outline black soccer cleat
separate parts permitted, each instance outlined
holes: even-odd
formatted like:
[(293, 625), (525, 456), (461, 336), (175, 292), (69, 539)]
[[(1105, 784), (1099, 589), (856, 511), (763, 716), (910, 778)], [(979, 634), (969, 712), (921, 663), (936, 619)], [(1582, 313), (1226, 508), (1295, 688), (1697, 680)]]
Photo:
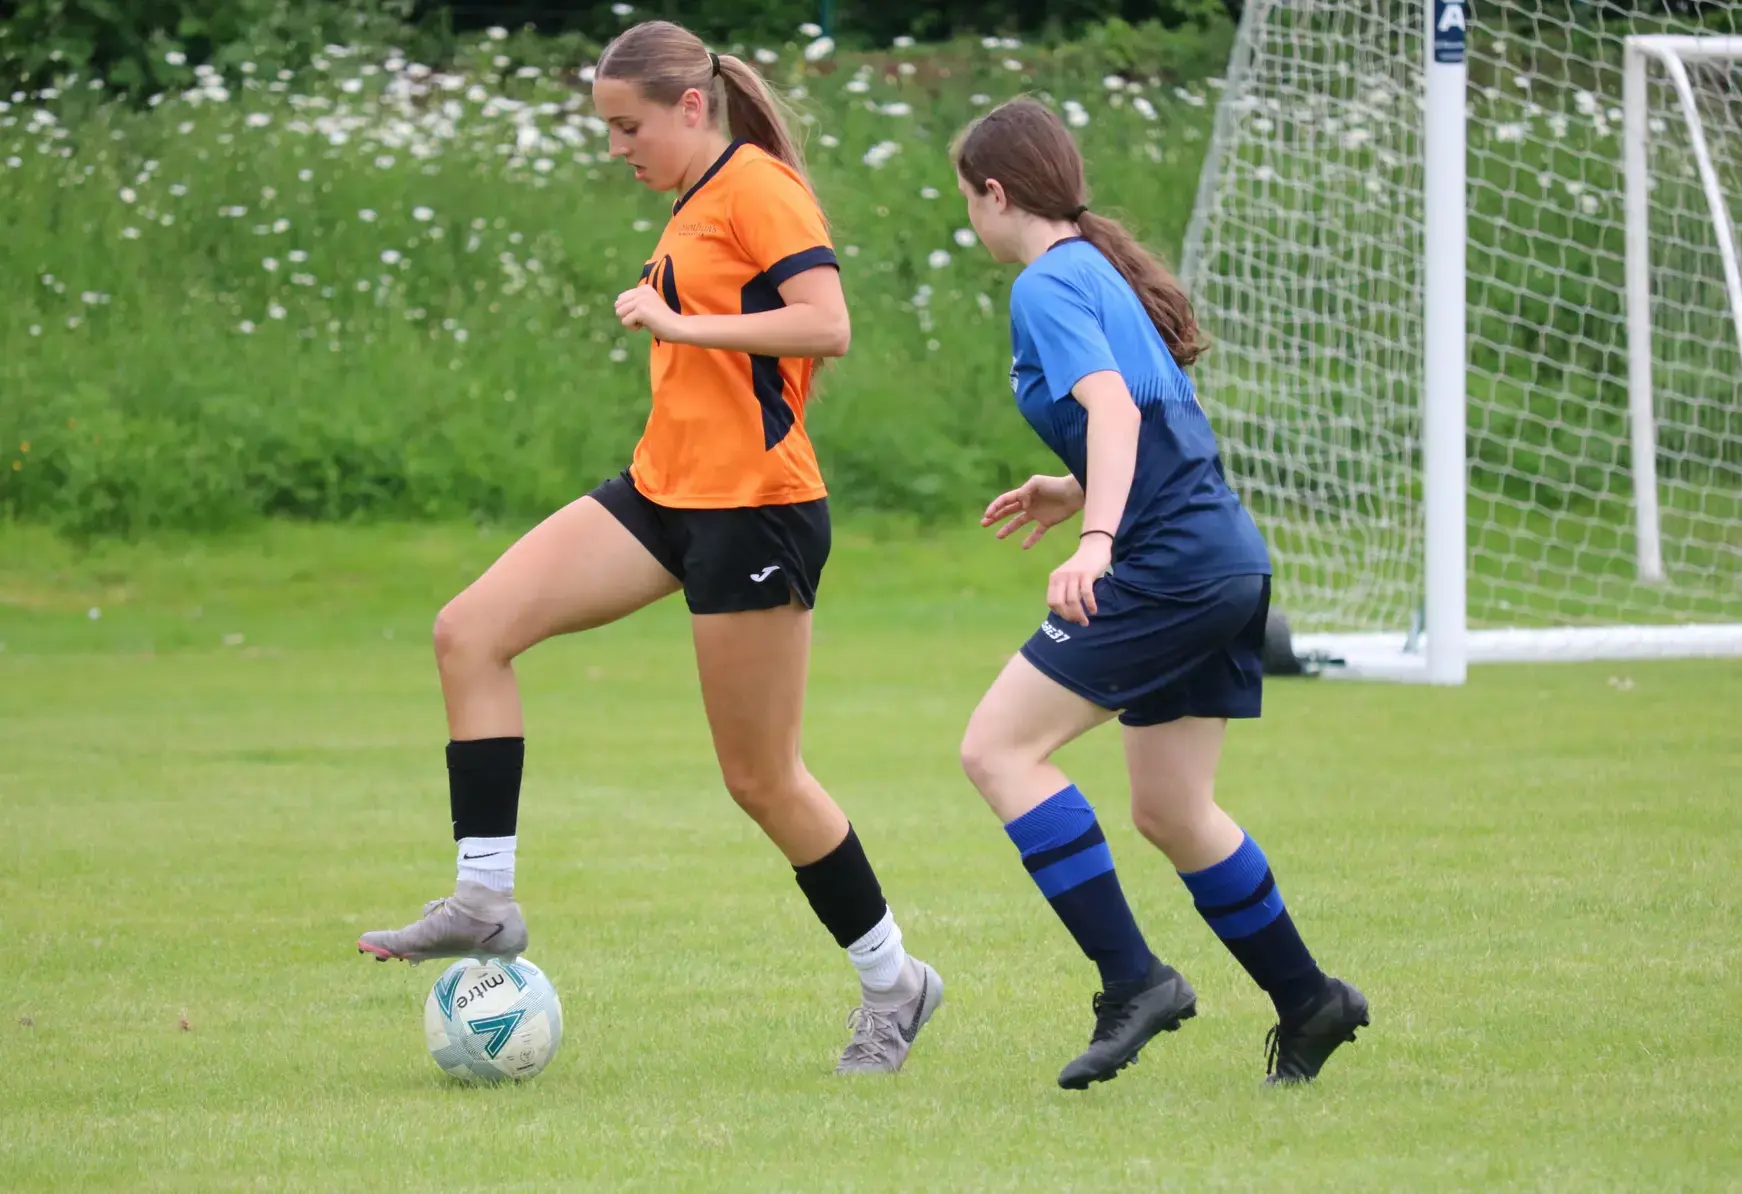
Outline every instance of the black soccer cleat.
[(1135, 1061), (1142, 1048), (1160, 1032), (1177, 1030), (1183, 1021), (1196, 1015), (1196, 992), (1177, 971), (1152, 956), (1149, 976), (1132, 984), (1119, 984), (1095, 995), (1093, 1001), (1096, 1022), (1089, 1047), (1063, 1069), (1057, 1083), (1065, 1089), (1084, 1090), (1092, 1083), (1110, 1080)]
[(1306, 1083), (1315, 1078), (1324, 1064), (1341, 1044), (1355, 1042), (1357, 1029), (1370, 1025), (1368, 1001), (1359, 990), (1340, 979), (1330, 978), (1323, 993), (1299, 1015), (1281, 1020), (1267, 1035), (1267, 1083), (1273, 1085)]

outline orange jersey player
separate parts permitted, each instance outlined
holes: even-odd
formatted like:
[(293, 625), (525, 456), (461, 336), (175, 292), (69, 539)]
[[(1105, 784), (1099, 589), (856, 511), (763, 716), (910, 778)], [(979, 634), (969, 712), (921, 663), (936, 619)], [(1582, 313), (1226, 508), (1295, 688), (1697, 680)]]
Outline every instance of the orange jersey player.
[[(655, 338), (651, 353), (653, 405), (645, 436), (635, 452), (631, 474), (638, 490), (654, 502), (673, 507), (717, 509), (798, 504), (824, 499), (827, 491), (802, 419), (815, 368), (815, 359), (711, 348)], [(836, 258), (822, 212), (799, 170), (759, 147), (741, 140), (732, 142), (674, 206), (673, 215), (643, 272), (643, 281), (671, 311), (686, 315), (721, 316), (755, 315), (783, 310), (782, 286), (815, 270), (834, 270)]]
[(800, 729), (814, 605), (832, 534), (825, 486), (803, 422), (816, 361), (847, 352), (849, 317), (827, 226), (775, 97), (748, 63), (711, 53), (692, 33), (668, 22), (646, 22), (628, 30), (607, 47), (595, 71), (594, 106), (610, 128), (611, 153), (627, 161), (639, 182), (681, 196), (641, 279), (615, 301), (622, 326), (651, 334), (652, 410), (629, 468), (535, 526), (440, 613), (434, 643), (447, 711), (450, 808), (458, 854), (456, 890), (404, 928), (364, 933), (357, 948), (381, 959), (519, 955), (529, 939), (513, 886), (525, 730), (511, 661), (546, 638), (605, 625), (681, 590), (690, 610), (702, 694), (725, 787), (785, 856), (813, 910), (858, 971), (861, 999), (839, 1072), (896, 1071), (943, 996), (937, 971), (910, 955), (853, 826), (802, 763)]

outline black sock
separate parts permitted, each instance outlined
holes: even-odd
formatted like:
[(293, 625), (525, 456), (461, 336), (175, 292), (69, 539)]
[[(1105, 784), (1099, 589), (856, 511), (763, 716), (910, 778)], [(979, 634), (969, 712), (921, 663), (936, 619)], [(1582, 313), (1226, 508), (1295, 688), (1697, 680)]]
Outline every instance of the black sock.
[(875, 927), (887, 912), (887, 905), (876, 876), (853, 829), (850, 825), (846, 837), (834, 850), (815, 862), (794, 868), (795, 878), (819, 919), (842, 948), (847, 948)]
[(1197, 909), (1228, 950), (1272, 1000), (1281, 1019), (1300, 1012), (1323, 992), (1327, 980), (1314, 960), (1288, 915), (1262, 849), (1247, 835), (1233, 854), (1215, 865), (1180, 877), (1194, 898)]
[(523, 737), (500, 737), (449, 742), (446, 749), (454, 841), (467, 837), (503, 837), (516, 835), (518, 804), (524, 757)]

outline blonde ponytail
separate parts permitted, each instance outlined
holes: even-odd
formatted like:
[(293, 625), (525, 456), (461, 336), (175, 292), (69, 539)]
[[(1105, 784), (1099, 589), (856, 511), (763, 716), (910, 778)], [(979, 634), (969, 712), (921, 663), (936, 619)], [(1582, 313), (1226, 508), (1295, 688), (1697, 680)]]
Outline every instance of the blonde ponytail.
[(724, 86), (727, 123), (732, 135), (758, 147), (804, 176), (806, 172), (802, 149), (791, 133), (790, 110), (784, 99), (774, 92), (754, 67), (733, 55), (718, 55), (720, 77)]

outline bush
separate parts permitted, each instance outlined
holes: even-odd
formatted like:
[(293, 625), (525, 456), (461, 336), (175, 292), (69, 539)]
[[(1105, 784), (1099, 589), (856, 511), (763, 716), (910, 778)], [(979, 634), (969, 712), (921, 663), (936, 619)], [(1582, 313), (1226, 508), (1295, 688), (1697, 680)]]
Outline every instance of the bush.
[(979, 34), (1072, 37), (1109, 20), (1157, 24), (1167, 29), (1222, 20), (1238, 13), (1220, 0), (885, 0), (756, 0), (640, 0), (629, 14), (618, 14), (618, 4), (599, 0), (475, 3), (464, 0), (419, 0), (418, 21), (447, 21), (460, 30), (531, 24), (546, 32), (572, 31), (605, 41), (628, 22), (657, 17), (681, 22), (716, 44), (784, 42), (802, 23), (827, 23), (830, 33), (843, 44), (861, 47), (887, 46), (899, 35), (932, 42)]
[(577, 45), (597, 47), (635, 20), (659, 17), (683, 22), (715, 45), (779, 45), (796, 38), (800, 25), (826, 18), (843, 45), (888, 46), (898, 35), (938, 41), (981, 31), (1065, 39), (1111, 22), (1115, 28), (1139, 21), (1160, 29), (1207, 28), (1223, 19), (1225, 0), (1071, 0), (1063, 4), (1015, 0), (987, 3), (964, 0), (849, 0), (835, 7), (817, 0), (645, 0), (626, 11), (621, 3), (598, 0), (508, 0), (484, 4), (433, 0), (0, 0), (0, 85), (35, 90), (67, 77), (103, 79), (108, 89), (141, 99), (192, 86), (195, 66), (208, 65), (233, 82), (245, 62), (268, 72), (304, 70), (329, 44), (397, 44), (421, 61), (445, 65), (470, 35), (495, 27), (570, 39), (553, 46), (530, 38), (525, 50), (534, 60)]
[(45, 86), (66, 75), (101, 78), (113, 90), (139, 97), (193, 85), (195, 64), (206, 64), (231, 75), (246, 61), (265, 71), (301, 70), (328, 44), (378, 40), (402, 31), (410, 0), (365, 0), (356, 4), (323, 0), (12, 0), (0, 4), (0, 79), (14, 80), (28, 88)]
[[(328, 54), (289, 83), (255, 72), (138, 110), (116, 105), (19, 104), (0, 118), (0, 352), (0, 514), (86, 533), (213, 528), (264, 516), (537, 518), (622, 467), (647, 415), (646, 338), (624, 333), (611, 314), (612, 297), (635, 280), (670, 206), (608, 161), (583, 88), (532, 61), (549, 45), (515, 34), (454, 39), (463, 72), (437, 76), (383, 50)], [(830, 214), (856, 321), (853, 353), (829, 371), (808, 419), (839, 506), (955, 518), (1049, 458), (1010, 403), (1005, 298), (1011, 273), (956, 239), (966, 223), (946, 153), (949, 137), (990, 99), (1029, 89), (1080, 104), (1097, 208), (1136, 211), (1138, 231), (1171, 251), (1188, 220), (1214, 94), (1140, 76), (1141, 93), (1103, 85), (1110, 66), (1085, 49), (984, 49), (978, 43), (812, 64), (784, 44), (768, 74), (783, 89), (806, 92), (812, 172)], [(1152, 27), (1113, 36), (1137, 58), (1169, 59), (1168, 35)], [(1197, 68), (1226, 60), (1226, 27), (1220, 49), (1194, 33)]]

